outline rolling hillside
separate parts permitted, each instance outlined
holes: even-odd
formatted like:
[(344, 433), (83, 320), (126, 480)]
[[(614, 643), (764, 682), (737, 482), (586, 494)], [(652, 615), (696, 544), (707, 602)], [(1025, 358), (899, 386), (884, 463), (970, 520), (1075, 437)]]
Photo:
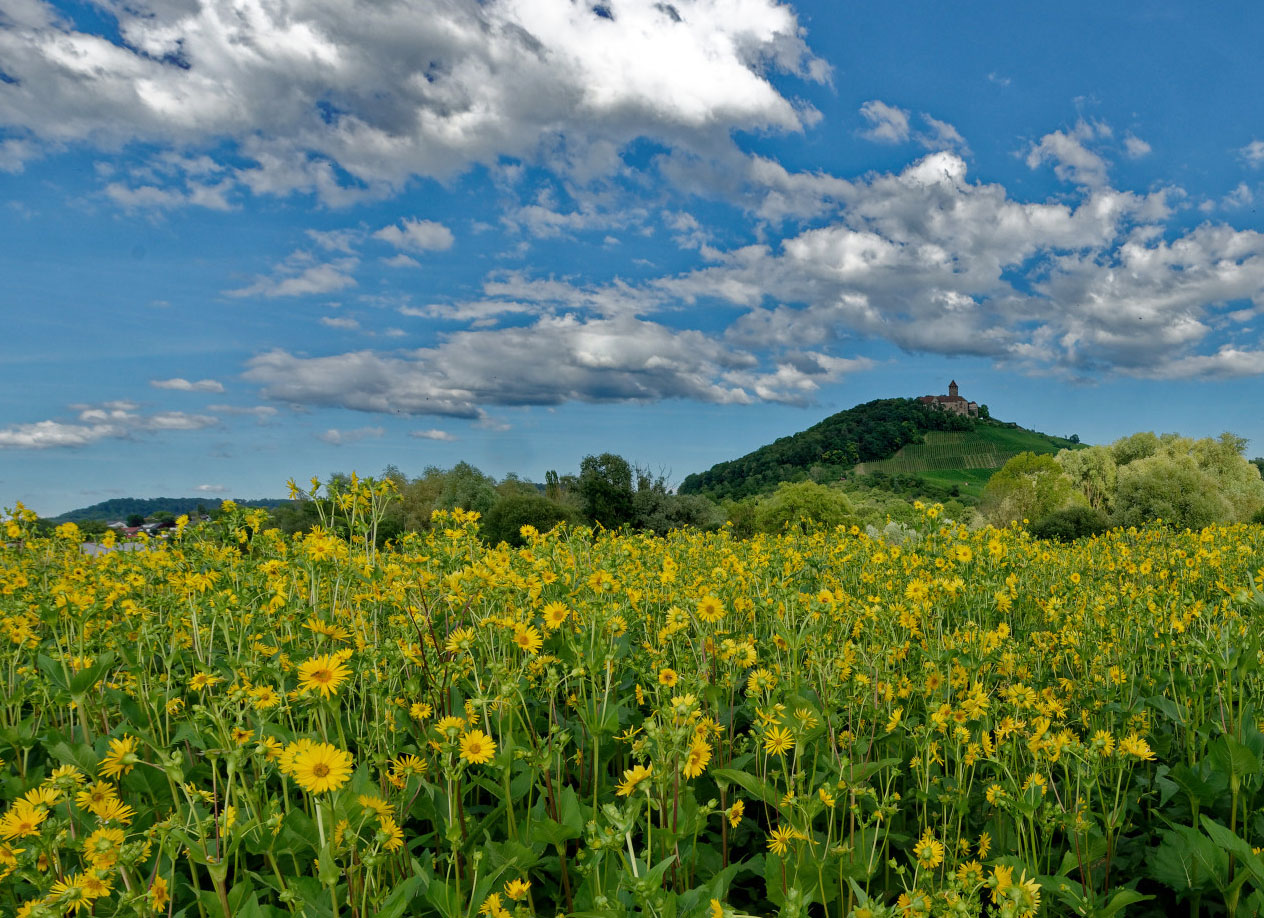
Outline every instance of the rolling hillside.
[(857, 476), (879, 473), (890, 475), (913, 475), (941, 485), (958, 485), (965, 493), (977, 495), (990, 476), (1011, 458), (1021, 452), (1055, 453), (1064, 448), (1076, 448), (1077, 444), (1069, 440), (995, 422), (982, 421), (973, 431), (930, 431), (925, 434), (923, 442), (904, 446), (887, 459), (858, 463), (853, 471)]

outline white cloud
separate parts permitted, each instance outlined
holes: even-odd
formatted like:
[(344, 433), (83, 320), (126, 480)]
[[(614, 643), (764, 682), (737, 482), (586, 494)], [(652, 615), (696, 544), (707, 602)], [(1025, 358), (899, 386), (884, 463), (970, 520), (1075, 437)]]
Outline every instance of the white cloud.
[(158, 379), (150, 380), (150, 385), (155, 388), (180, 391), (222, 393), (225, 387), (218, 381), (211, 379), (204, 379), (196, 381), (191, 381), (184, 378), (177, 377), (163, 380)]
[(453, 435), (440, 429), (428, 429), (411, 431), (410, 436), (414, 438), (424, 439), (438, 441), (445, 441), (450, 442), (458, 439)]
[(271, 298), (329, 293), (356, 286), (357, 282), (350, 274), (358, 265), (358, 259), (350, 256), (329, 262), (316, 262), (311, 254), (300, 250), (293, 253), (281, 263), (275, 266), (272, 276), (259, 277), (253, 283), (241, 288), (225, 291), (228, 295), (237, 297), (260, 296)]
[(1090, 188), (1099, 188), (1107, 186), (1107, 165), (1104, 159), (1085, 145), (1097, 138), (1111, 135), (1109, 127), (1100, 123), (1091, 123), (1081, 119), (1071, 131), (1056, 131), (1044, 136), (1030, 148), (1026, 160), (1028, 167), (1034, 169), (1046, 162), (1053, 162), (1055, 174), (1060, 180)]
[(1254, 202), (1254, 195), (1251, 189), (1245, 182), (1241, 182), (1229, 193), (1223, 198), (1221, 204), (1227, 209), (1234, 209), (1248, 206)]
[(861, 132), (861, 136), (877, 142), (892, 143), (901, 143), (907, 141), (910, 135), (909, 112), (898, 107), (889, 105), (879, 100), (869, 100), (861, 106), (860, 113), (871, 126), (867, 129)]
[(1125, 151), (1130, 158), (1137, 159), (1144, 157), (1152, 152), (1152, 148), (1150, 144), (1128, 131), (1124, 138)]
[(331, 428), (316, 436), (320, 440), (331, 445), (342, 445), (372, 438), (381, 438), (385, 433), (385, 428), (367, 426), (349, 430), (342, 430)]
[(1249, 165), (1253, 167), (1257, 167), (1264, 164), (1264, 141), (1256, 139), (1252, 141), (1238, 151), (1243, 160)]
[(275, 407), (266, 405), (248, 406), (242, 406), (223, 404), (207, 405), (207, 410), (221, 414), (233, 416), (254, 416), (262, 422), (275, 416), (278, 412)]
[(541, 317), (531, 326), (455, 332), (434, 348), (395, 353), (362, 351), (309, 359), (278, 349), (249, 360), (245, 378), (260, 384), (265, 398), (289, 403), (338, 406), (361, 411), (474, 418), (481, 417), (486, 406), (558, 405), (568, 401), (652, 401), (667, 398), (684, 398), (717, 403), (746, 403), (754, 400), (750, 393), (724, 380), (724, 373), (753, 367), (756, 362), (750, 355), (731, 349), (700, 331), (675, 329), (627, 316), (588, 319), (566, 315)]
[(417, 260), (403, 253), (399, 253), (389, 258), (385, 258), (381, 259), (384, 264), (390, 267), (399, 268), (418, 268), (422, 266)]
[(969, 155), (969, 148), (965, 139), (953, 125), (935, 118), (927, 114), (922, 114), (921, 118), (927, 124), (927, 130), (916, 134), (915, 139), (923, 148), (934, 151), (945, 150), (954, 150), (960, 152), (964, 155)]
[(353, 331), (361, 328), (360, 324), (356, 319), (349, 317), (327, 317), (320, 317), (320, 324), (336, 329)]
[(447, 250), (453, 245), (454, 237), (450, 230), (441, 223), (435, 221), (405, 218), (397, 225), (391, 225), (384, 227), (373, 234), (374, 238), (384, 241), (397, 248), (418, 252)]
[(229, 489), (225, 485), (219, 484), (199, 484), (193, 489), (198, 492), (212, 494), (226, 493)]
[(75, 405), (69, 406), (77, 415), (74, 421), (46, 420), (0, 429), (0, 449), (40, 449), (87, 446), (102, 440), (129, 438), (138, 433), (202, 429), (219, 424), (217, 417), (176, 412), (163, 412), (147, 415), (137, 414), (137, 404), (125, 401), (113, 401), (94, 405)]
[[(724, 332), (727, 343), (770, 358), (776, 368), (755, 368), (742, 388), (767, 398), (749, 378), (772, 378), (784, 389), (793, 389), (802, 367), (788, 360), (795, 353), (825, 353), (852, 335), (885, 339), (910, 352), (982, 355), (1030, 372), (1158, 374), (1242, 372), (1253, 350), (1242, 346), (1210, 361), (1207, 351), (1222, 348), (1219, 338), (1254, 314), (1243, 302), (1264, 306), (1264, 234), (1208, 224), (1183, 233), (1166, 229), (1175, 190), (1139, 195), (1106, 187), (1086, 188), (1079, 203), (1014, 201), (1000, 185), (968, 182), (965, 162), (953, 153), (926, 156), (897, 174), (868, 176), (839, 188), (840, 216), (826, 225), (806, 229), (773, 245), (753, 245), (721, 253), (715, 265), (654, 282), (656, 287), (689, 303), (717, 299), (747, 310)], [(1096, 125), (1093, 136), (1109, 136)]]
[(412, 175), (447, 178), (478, 162), (494, 166), (503, 156), (545, 160), (563, 169), (618, 166), (617, 150), (646, 135), (670, 144), (708, 146), (737, 129), (798, 130), (814, 121), (817, 113), (784, 97), (765, 74), (776, 71), (826, 83), (829, 66), (809, 53), (793, 10), (774, 0), (622, 0), (608, 19), (586, 4), (461, 0), (425, 0), (404, 4), (262, 0), (244, 6), (231, 0), (111, 5), (121, 42), (81, 30), (38, 0), (10, 8), (0, 39), (0, 57), (13, 81), (0, 92), (0, 120), (46, 146), (82, 142), (107, 150), (132, 142), (221, 150), (236, 182), (259, 194), (315, 193), (334, 206), (401, 188)]

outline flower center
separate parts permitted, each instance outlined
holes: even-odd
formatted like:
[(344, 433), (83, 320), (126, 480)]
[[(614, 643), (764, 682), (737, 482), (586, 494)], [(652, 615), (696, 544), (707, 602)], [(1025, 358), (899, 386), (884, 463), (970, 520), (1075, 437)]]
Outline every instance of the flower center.
[(319, 778), (327, 777), (330, 773), (330, 767), (324, 763), (318, 763), (314, 765), (312, 770), (314, 775)]

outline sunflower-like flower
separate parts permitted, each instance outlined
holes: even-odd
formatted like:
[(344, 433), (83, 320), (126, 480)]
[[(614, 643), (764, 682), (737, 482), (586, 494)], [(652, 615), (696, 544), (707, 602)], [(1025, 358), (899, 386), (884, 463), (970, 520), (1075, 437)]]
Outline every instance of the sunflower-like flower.
[(325, 698), (336, 695), (340, 686), (351, 675), (350, 670), (345, 664), (347, 657), (344, 651), (312, 658), (300, 664), (298, 676), (300, 690), (318, 692)]
[(490, 760), (496, 751), (496, 744), (488, 735), (479, 730), (471, 730), (461, 735), (460, 742), (460, 757), (472, 764), (484, 764)]
[(110, 739), (109, 744), (110, 750), (98, 766), (98, 774), (103, 777), (114, 779), (131, 771), (140, 760), (136, 753), (138, 739), (125, 734), (122, 738)]
[(330, 744), (323, 743), (313, 743), (294, 756), (291, 772), (296, 782), (307, 792), (317, 794), (339, 789), (350, 778), (353, 762), (351, 754)]

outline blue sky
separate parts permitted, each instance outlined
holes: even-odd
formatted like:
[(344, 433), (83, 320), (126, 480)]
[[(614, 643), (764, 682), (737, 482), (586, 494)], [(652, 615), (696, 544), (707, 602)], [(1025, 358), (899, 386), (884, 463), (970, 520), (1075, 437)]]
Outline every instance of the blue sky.
[(949, 378), (1002, 419), (1099, 443), (1142, 429), (1206, 436), (1232, 429), (1264, 454), (1260, 412), (1264, 294), (1264, 60), (1256, 51), (1264, 14), (1256, 5), (1112, 4), (775, 3), (771, 0), (358, 2), (163, 0), (123, 4), (0, 0), (0, 432), (0, 505), (21, 500), (47, 516), (114, 496), (283, 496), (285, 479), (396, 465), (408, 475), (467, 459), (493, 475), (575, 471), (583, 455), (611, 450), (679, 479), (867, 399), (944, 392)]

